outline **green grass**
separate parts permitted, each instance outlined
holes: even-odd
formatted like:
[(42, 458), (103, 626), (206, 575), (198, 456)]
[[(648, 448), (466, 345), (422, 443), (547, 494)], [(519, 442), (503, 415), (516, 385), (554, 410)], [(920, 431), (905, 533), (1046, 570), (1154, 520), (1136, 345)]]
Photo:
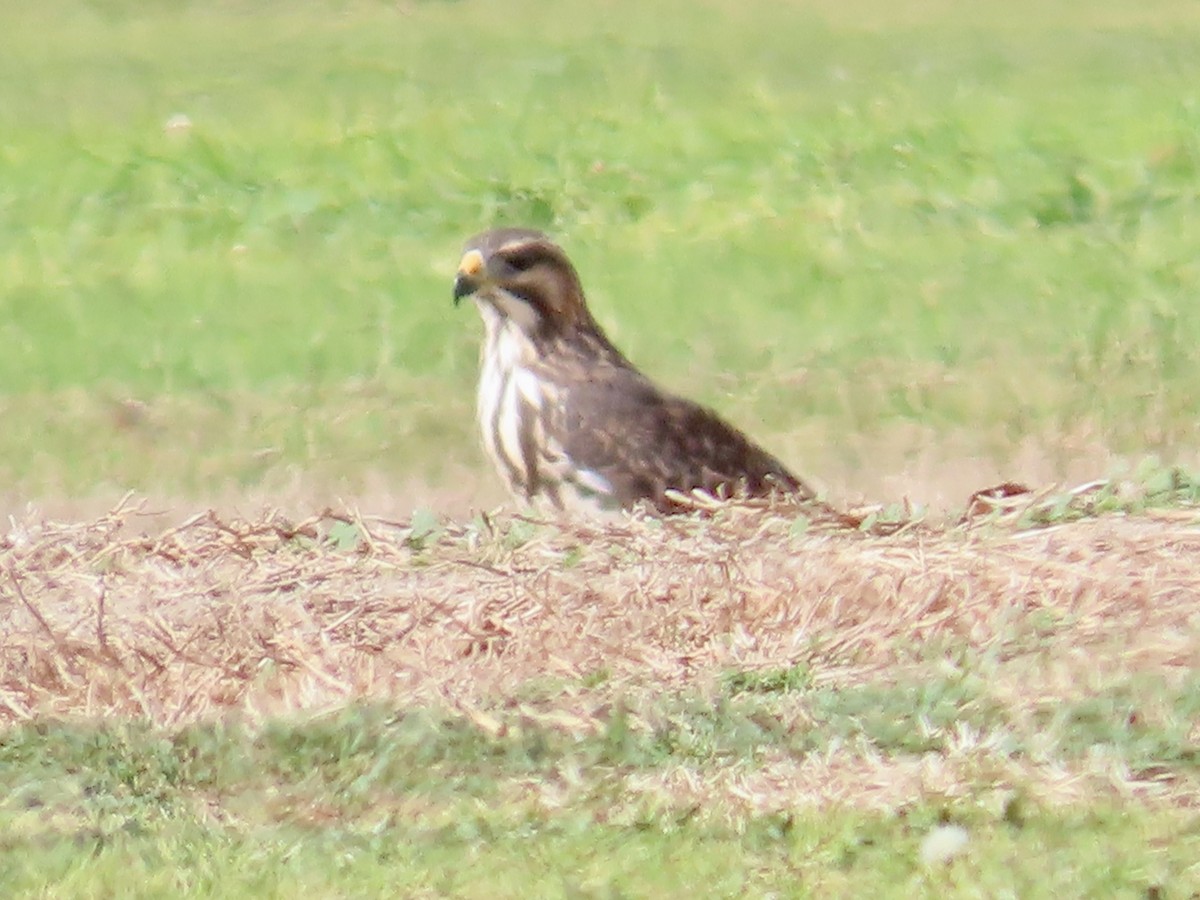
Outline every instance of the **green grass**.
[[(1190, 227), (1200, 209), (1200, 25), (1187, 3), (1094, 4), (1084, 13), (1034, 4), (899, 11), (871, 2), (810, 7), (719, 3), (609, 6), (457, 3), (140, 4), (52, 2), (10, 11), (0, 43), (0, 416), (0, 473), (21, 492), (86, 490), (98, 483), (201, 493), (228, 482), (255, 482), (276, 464), (351, 481), (366, 467), (438, 477), (448, 463), (477, 464), (469, 412), (479, 324), (450, 306), (448, 285), (462, 238), (491, 223), (526, 223), (552, 229), (579, 264), (599, 315), (632, 357), (665, 382), (730, 410), (792, 459), (832, 465), (831, 435), (894, 435), (909, 424), (971, 436), (966, 450), (1006, 461), (1020, 441), (1080, 432), (1117, 453), (1177, 455), (1198, 438), (1192, 402), (1200, 321), (1190, 310), (1200, 279)], [(110, 408), (132, 397), (150, 411), (132, 425)], [(185, 135), (163, 130), (177, 112), (194, 123)], [(442, 423), (429, 428), (418, 396)]]
[[(929, 822), (883, 821), (852, 812), (827, 816), (773, 817), (744, 829), (596, 824), (588, 819), (552, 823), (525, 816), (466, 815), (455, 824), (427, 831), (393, 825), (366, 830), (273, 828), (249, 838), (220, 835), (185, 824), (171, 824), (138, 833), (44, 845), (32, 861), (51, 863), (53, 896), (210, 897), (233, 896), (280, 897), (295, 896), (618, 897), (857, 896), (866, 889), (886, 897), (1017, 896), (1036, 898), (1099, 896), (1145, 897), (1172, 890), (1194, 861), (1198, 841), (1195, 831), (1165, 815), (1159, 822), (1105, 811), (1088, 814), (1049, 816), (1016, 828), (1001, 821), (977, 826), (973, 839), (985, 844), (985, 858), (956, 861), (949, 871), (925, 868), (915, 858)], [(31, 859), (18, 861), (9, 896), (41, 896), (42, 882), (25, 879)], [(1030, 861), (1014, 872), (1007, 866), (1011, 860)]]
[[(496, 710), (508, 731), (490, 736), (464, 719), (440, 713), (360, 707), (310, 722), (276, 723), (254, 731), (234, 725), (199, 725), (169, 733), (132, 723), (97, 726), (48, 722), (9, 731), (0, 750), (0, 881), (8, 895), (289, 896), (301, 889), (321, 897), (426, 893), (460, 896), (619, 896), (854, 895), (873, 890), (885, 896), (1147, 896), (1154, 890), (1184, 896), (1200, 887), (1200, 821), (1168, 806), (1137, 808), (1107, 802), (1050, 807), (1034, 799), (1035, 786), (998, 780), (998, 759), (1027, 760), (1051, 772), (1093, 759), (1105, 748), (1136, 766), (1163, 766), (1194, 782), (1197, 758), (1183, 733), (1195, 718), (1195, 684), (1170, 687), (1142, 679), (1128, 682), (1030, 723), (1031, 732), (965, 699), (961, 685), (866, 686), (846, 692), (800, 690), (750, 702), (738, 694), (713, 700), (647, 700), (636, 709), (614, 711), (605, 727), (590, 737), (572, 736), (552, 722)], [(982, 735), (1007, 729), (1011, 739), (981, 743), (974, 773), (942, 797), (933, 792), (884, 816), (851, 807), (810, 808), (801, 795), (774, 812), (736, 814), (718, 787), (698, 803), (636, 790), (634, 781), (688, 767), (701, 778), (730, 767), (750, 778), (769, 761), (829, 752), (833, 741), (848, 760), (874, 752), (895, 760), (948, 750), (935, 738), (914, 745), (916, 731), (949, 737), (955, 724), (937, 710), (961, 710)], [(961, 859), (932, 866), (921, 861), (922, 841), (944, 822), (966, 829), (970, 842)], [(788, 713), (809, 708), (813, 722), (786, 724)]]

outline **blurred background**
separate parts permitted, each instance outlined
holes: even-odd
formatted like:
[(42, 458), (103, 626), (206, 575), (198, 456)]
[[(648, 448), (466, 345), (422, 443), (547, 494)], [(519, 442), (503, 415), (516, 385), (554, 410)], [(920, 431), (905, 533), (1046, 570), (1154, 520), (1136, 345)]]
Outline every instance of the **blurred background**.
[(151, 2), (50, 0), (35, 5), (4, 2), (0, 35), (0, 507), (95, 508), (132, 489), (166, 503), (318, 505), (343, 499), (379, 513), (425, 507), (455, 515), (505, 499), (478, 446), (472, 408), (481, 323), (471, 308), (453, 309), (449, 291), (462, 239), (494, 223), (527, 225), (551, 231), (578, 265), (597, 317), (631, 359), (664, 385), (718, 408), (834, 499), (963, 506), (969, 493), (998, 481), (1080, 481), (1147, 464), (1195, 464), (1200, 282), (1200, 8), (1185, 0), (1077, 4), (1017, 2), (601, 2)]

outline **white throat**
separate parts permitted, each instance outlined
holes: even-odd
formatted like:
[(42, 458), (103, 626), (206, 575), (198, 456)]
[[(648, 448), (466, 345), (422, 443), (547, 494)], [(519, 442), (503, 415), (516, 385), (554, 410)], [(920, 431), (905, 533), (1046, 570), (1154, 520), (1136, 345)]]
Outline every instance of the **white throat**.
[[(610, 483), (599, 473), (574, 467), (557, 440), (547, 434), (545, 416), (565, 401), (566, 393), (562, 386), (547, 382), (536, 373), (539, 354), (521, 324), (484, 298), (475, 299), (485, 326), (477, 400), (477, 413), (484, 449), (514, 495), (524, 501), (551, 509), (582, 508), (591, 513), (615, 508)], [(532, 314), (525, 304), (509, 299)]]
[(543, 402), (537, 378), (528, 368), (537, 358), (534, 346), (520, 326), (510, 317), (503, 314), (488, 300), (475, 298), (485, 327), (485, 335), (480, 358), (480, 375), (477, 397), (477, 415), (485, 450), (501, 473), (524, 472), (525, 466), (521, 452), (520, 403), (524, 403), (539, 411)]

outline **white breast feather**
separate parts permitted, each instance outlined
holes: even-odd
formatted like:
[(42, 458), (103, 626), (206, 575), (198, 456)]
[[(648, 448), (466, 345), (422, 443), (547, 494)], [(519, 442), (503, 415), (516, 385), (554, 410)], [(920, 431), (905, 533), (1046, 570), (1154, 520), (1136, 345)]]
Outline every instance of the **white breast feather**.
[[(485, 337), (477, 399), (477, 415), (485, 450), (513, 493), (523, 500), (529, 500), (524, 491), (526, 469), (521, 446), (521, 404), (537, 414), (534, 444), (542, 448), (538, 463), (539, 478), (546, 484), (542, 494), (531, 499), (538, 505), (558, 509), (580, 509), (610, 511), (617, 508), (612, 496), (612, 485), (598, 471), (574, 468), (558, 441), (547, 439), (542, 427), (542, 413), (567, 399), (558, 390), (544, 384), (532, 369), (538, 352), (518, 323), (484, 299), (476, 299), (485, 327)], [(523, 481), (513, 483), (514, 474)]]

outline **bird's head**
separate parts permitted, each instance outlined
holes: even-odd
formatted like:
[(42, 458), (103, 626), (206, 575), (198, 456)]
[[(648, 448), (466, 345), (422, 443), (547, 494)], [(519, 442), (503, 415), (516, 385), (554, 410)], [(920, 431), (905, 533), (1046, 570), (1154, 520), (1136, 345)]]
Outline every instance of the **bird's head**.
[(529, 229), (506, 228), (485, 231), (466, 242), (454, 284), (454, 298), (456, 306), (464, 297), (471, 297), (481, 304), (488, 304), (501, 315), (513, 321), (530, 337), (548, 336), (575, 325), (591, 322), (578, 275), (563, 251), (543, 233)]

